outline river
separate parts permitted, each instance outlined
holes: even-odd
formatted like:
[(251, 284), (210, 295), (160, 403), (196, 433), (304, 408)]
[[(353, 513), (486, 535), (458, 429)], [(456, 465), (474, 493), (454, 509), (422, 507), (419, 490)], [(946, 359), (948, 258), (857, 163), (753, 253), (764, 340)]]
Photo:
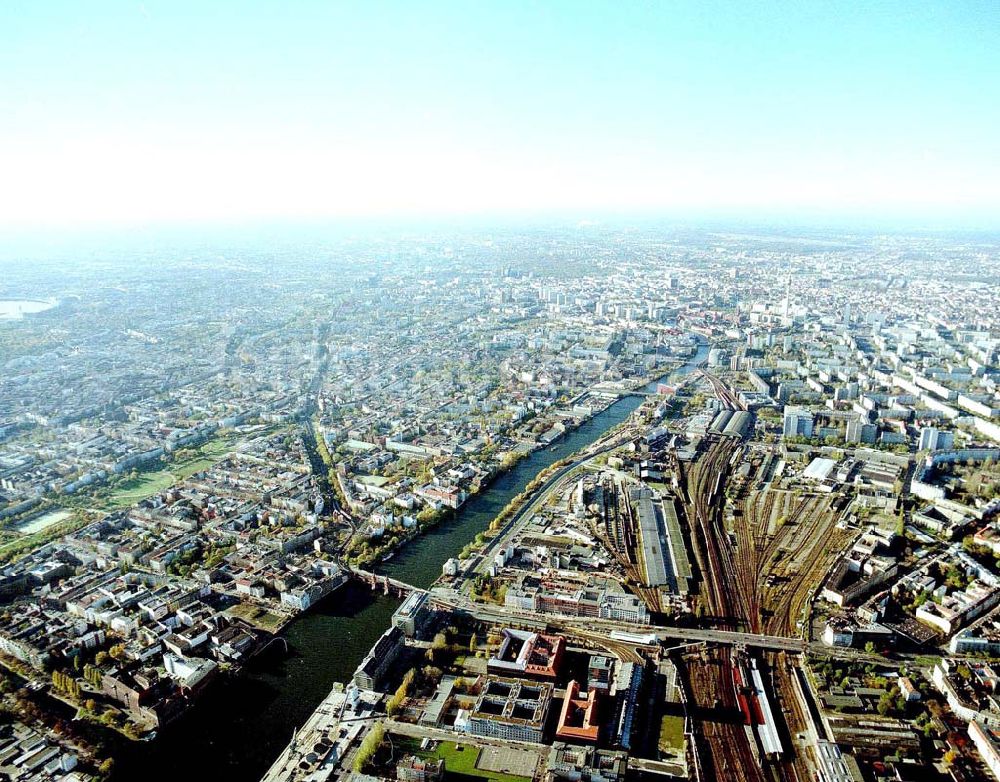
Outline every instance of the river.
[[(352, 581), (288, 627), (285, 634), (291, 650), (287, 656), (274, 655), (250, 667), (242, 676), (215, 683), (192, 711), (164, 730), (154, 742), (127, 743), (116, 751), (116, 779), (151, 782), (214, 779), (243, 782), (258, 781), (289, 740), (295, 727), (302, 724), (326, 695), (335, 681), (346, 682), (385, 628), (400, 601), (377, 594)], [(479, 532), (485, 530), (494, 516), (543, 469), (585, 447), (628, 417), (642, 403), (641, 397), (629, 396), (620, 399), (550, 447), (532, 453), (466, 503), (454, 518), (411, 542), (380, 569), (390, 576), (424, 588), (437, 578), (446, 559), (454, 555)], [(691, 361), (670, 375), (676, 380), (706, 357), (709, 348), (703, 344)]]
[(51, 300), (19, 299), (0, 299), (0, 320), (18, 320), (23, 318), (28, 315), (33, 315), (54, 308), (58, 302)]

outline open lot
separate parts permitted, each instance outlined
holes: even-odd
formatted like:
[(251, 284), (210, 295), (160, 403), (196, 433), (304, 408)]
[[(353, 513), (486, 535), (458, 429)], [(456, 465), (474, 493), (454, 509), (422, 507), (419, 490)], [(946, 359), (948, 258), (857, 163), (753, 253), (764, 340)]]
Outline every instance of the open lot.
[(501, 747), (489, 746), (481, 749), (477, 765), (478, 770), (508, 775), (531, 777), (534, 773), (537, 762), (537, 755), (533, 753), (511, 747)]
[(30, 519), (19, 525), (16, 528), (19, 533), (27, 535), (33, 534), (41, 531), (52, 525), (63, 521), (67, 519), (72, 515), (72, 511), (63, 509), (57, 509), (40, 515)]
[(681, 716), (668, 715), (664, 715), (661, 720), (659, 740), (659, 747), (662, 752), (683, 752), (685, 747), (684, 726), (684, 720)]

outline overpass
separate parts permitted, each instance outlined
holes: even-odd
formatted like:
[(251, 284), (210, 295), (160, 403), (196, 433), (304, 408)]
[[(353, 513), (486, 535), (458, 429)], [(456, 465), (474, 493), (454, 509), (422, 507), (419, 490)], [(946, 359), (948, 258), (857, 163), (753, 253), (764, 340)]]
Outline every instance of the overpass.
[(736, 631), (686, 627), (640, 626), (635, 624), (591, 617), (566, 616), (557, 614), (544, 614), (510, 609), (505, 607), (476, 604), (464, 596), (453, 592), (436, 589), (430, 592), (431, 602), (440, 606), (463, 611), (482, 621), (497, 623), (524, 621), (542, 622), (581, 631), (610, 633), (616, 631), (634, 634), (653, 633), (661, 645), (671, 640), (739, 645), (795, 653), (803, 653), (811, 646), (801, 638), (768, 635)]
[(481, 621), (497, 624), (542, 623), (564, 629), (567, 633), (582, 632), (593, 638), (595, 633), (607, 635), (606, 641), (613, 646), (631, 646), (642, 648), (644, 644), (634, 644), (610, 638), (610, 632), (617, 631), (632, 634), (654, 634), (659, 645), (668, 645), (672, 641), (734, 645), (798, 654), (809, 652), (867, 661), (887, 663), (880, 655), (872, 655), (859, 650), (828, 647), (820, 642), (808, 642), (802, 638), (706, 628), (671, 626), (645, 626), (605, 619), (533, 612), (475, 603), (455, 590), (438, 587), (430, 591), (387, 576), (356, 568), (349, 568), (352, 576), (376, 589), (403, 597), (415, 592), (429, 595), (431, 604), (441, 608), (461, 611)]
[(622, 623), (588, 617), (560, 617), (551, 617), (557, 623), (582, 629), (625, 632), (631, 634), (641, 634), (650, 633), (656, 636), (658, 642), (663, 645), (673, 640), (679, 640), (687, 642), (702, 642), (753, 647), (774, 651), (801, 653), (807, 649), (807, 643), (799, 638), (758, 634), (746, 632), (683, 627), (640, 627), (634, 624)]
[(481, 621), (497, 624), (545, 624), (555, 631), (570, 635), (577, 634), (595, 642), (598, 635), (601, 639), (600, 644), (609, 648), (653, 649), (650, 645), (613, 639), (609, 633), (616, 630), (634, 635), (655, 634), (658, 646), (670, 646), (672, 641), (682, 641), (686, 644), (706, 643), (738, 645), (770, 651), (797, 654), (813, 653), (827, 657), (899, 668), (907, 662), (902, 659), (894, 659), (852, 648), (830, 647), (819, 641), (811, 642), (798, 637), (778, 636), (738, 631), (691, 627), (639, 625), (591, 617), (568, 616), (516, 610), (498, 606), (476, 604), (463, 596), (449, 594), (440, 588), (436, 588), (429, 593), (431, 603), (444, 608), (461, 611)]

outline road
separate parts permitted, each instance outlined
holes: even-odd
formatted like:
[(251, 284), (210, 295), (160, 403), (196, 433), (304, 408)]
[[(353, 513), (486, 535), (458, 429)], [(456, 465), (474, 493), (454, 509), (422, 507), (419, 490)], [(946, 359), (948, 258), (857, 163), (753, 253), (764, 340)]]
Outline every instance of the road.
[(763, 635), (744, 632), (698, 628), (639, 626), (629, 623), (596, 618), (545, 614), (509, 609), (505, 607), (474, 603), (463, 595), (437, 588), (431, 592), (432, 602), (467, 612), (484, 621), (500, 623), (521, 619), (539, 620), (590, 630), (599, 629), (609, 633), (613, 631), (632, 633), (654, 633), (661, 644), (669, 640), (678, 640), (752, 646), (769, 649), (802, 653), (808, 646), (801, 638)]

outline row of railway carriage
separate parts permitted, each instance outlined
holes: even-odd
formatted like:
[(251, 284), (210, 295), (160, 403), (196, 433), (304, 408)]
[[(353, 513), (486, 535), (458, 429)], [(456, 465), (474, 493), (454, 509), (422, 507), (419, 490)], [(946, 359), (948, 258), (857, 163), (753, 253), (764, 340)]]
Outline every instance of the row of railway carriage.
[(740, 654), (734, 657), (732, 672), (735, 692), (745, 725), (750, 726), (756, 735), (763, 755), (770, 759), (777, 759), (784, 753), (777, 728), (771, 703), (764, 686), (757, 660), (745, 654)]
[[(771, 699), (768, 695), (757, 660), (741, 648), (733, 657), (732, 668), (733, 685), (738, 705), (742, 715), (744, 724), (750, 728), (756, 736), (760, 751), (766, 759), (776, 760), (783, 756), (784, 752), (775, 719)], [(655, 633), (629, 633), (615, 630), (609, 634), (612, 639), (632, 644), (654, 646), (659, 642)]]

